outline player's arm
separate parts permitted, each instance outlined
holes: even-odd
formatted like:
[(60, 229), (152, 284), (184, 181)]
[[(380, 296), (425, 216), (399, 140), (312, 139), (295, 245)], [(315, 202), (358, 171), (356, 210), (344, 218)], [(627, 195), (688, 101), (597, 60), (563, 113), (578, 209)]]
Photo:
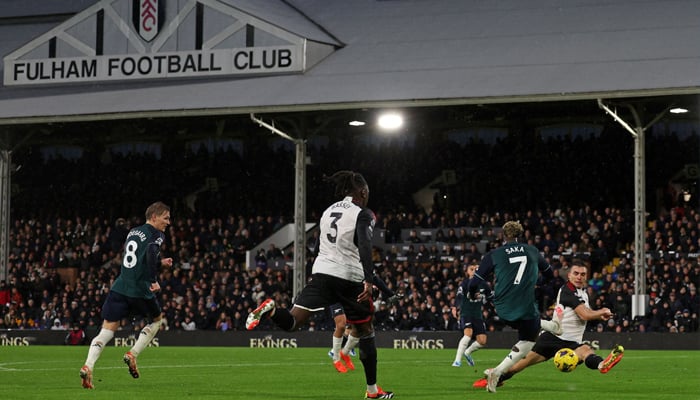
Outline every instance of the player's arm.
[(371, 299), (374, 273), (373, 274), (374, 267), (372, 260), (371, 245), (374, 222), (374, 214), (368, 209), (364, 209), (359, 213), (356, 225), (356, 239), (361, 263), (363, 268), (364, 276), (363, 282), (366, 289), (358, 296), (358, 301), (363, 301)]
[(156, 291), (160, 289), (157, 279), (161, 263), (160, 252), (160, 246), (155, 242), (150, 242), (146, 250), (146, 267), (151, 284), (151, 291)]
[(482, 282), (483, 293), (484, 297), (483, 302), (486, 303), (494, 297), (494, 293), (491, 289), (490, 285), (486, 282)]
[(480, 262), (479, 266), (474, 275), (469, 281), (467, 287), (467, 291), (470, 299), (476, 298), (476, 293), (478, 293), (481, 283), (486, 281), (485, 280), (489, 277), (492, 272), (494, 267), (492, 258), (490, 252), (485, 256), (484, 256)]
[(545, 278), (549, 280), (553, 278), (553, 269), (551, 265), (547, 262), (541, 254), (538, 257), (538, 268), (539, 270)]
[(611, 318), (613, 314), (609, 308), (605, 307), (598, 310), (593, 310), (585, 305), (585, 303), (580, 303), (574, 310), (579, 317), (583, 320), (587, 321), (594, 320), (601, 320), (606, 321)]
[(372, 282), (383, 294), (389, 298), (395, 295), (395, 294), (378, 275), (374, 274), (372, 276)]
[(469, 278), (464, 278), (466, 279), (463, 279), (458, 288), (454, 302), (454, 306), (453, 307), (459, 310), (461, 307), (462, 303), (464, 300), (465, 293), (467, 292), (468, 288)]

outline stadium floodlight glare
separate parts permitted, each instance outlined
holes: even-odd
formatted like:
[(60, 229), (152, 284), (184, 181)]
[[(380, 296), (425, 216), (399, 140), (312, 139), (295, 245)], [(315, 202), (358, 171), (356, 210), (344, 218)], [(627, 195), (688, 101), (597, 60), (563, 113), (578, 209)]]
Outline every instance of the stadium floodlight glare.
[(364, 126), (365, 124), (365, 122), (364, 121), (354, 120), (347, 123), (351, 126), (356, 126), (354, 127)]
[(394, 112), (388, 112), (380, 115), (377, 122), (379, 127), (383, 130), (390, 131), (396, 130), (403, 126), (403, 116), (398, 113)]
[(681, 107), (676, 107), (671, 109), (670, 108), (669, 112), (675, 114), (680, 114), (687, 113), (688, 111), (688, 109)]

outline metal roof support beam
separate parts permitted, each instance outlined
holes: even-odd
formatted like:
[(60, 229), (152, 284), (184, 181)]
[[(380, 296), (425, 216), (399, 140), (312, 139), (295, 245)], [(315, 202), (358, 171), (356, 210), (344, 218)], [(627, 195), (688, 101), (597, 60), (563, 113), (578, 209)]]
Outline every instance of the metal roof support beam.
[(274, 126), (274, 122), (269, 124), (258, 118), (251, 112), (250, 117), (252, 121), (278, 135), (294, 143), (296, 150), (295, 173), (295, 208), (294, 223), (295, 229), (294, 238), (294, 261), (293, 268), (294, 272), (293, 283), (293, 298), (297, 296), (303, 288), (306, 282), (306, 140), (294, 138)]
[(5, 132), (0, 137), (0, 280), (6, 280), (9, 273), (9, 247), (11, 219), (11, 194), (12, 174), (17, 170), (12, 168), (12, 153), (35, 134), (31, 132), (22, 135), (21, 139), (13, 146), (11, 144), (11, 137), (9, 132)]
[(602, 99), (597, 99), (598, 105), (610, 115), (633, 136), (635, 145), (634, 150), (634, 174), (635, 208), (634, 253), (635, 281), (632, 305), (632, 317), (645, 316), (648, 297), (646, 291), (646, 256), (644, 246), (646, 226), (645, 175), (645, 131), (651, 126), (660, 120), (670, 107), (661, 112), (645, 126), (643, 126), (638, 112), (633, 105), (626, 103), (621, 105), (630, 110), (634, 121), (634, 128), (621, 117), (612, 109), (605, 104)]
[(11, 150), (3, 149), (0, 152), (0, 280), (6, 280), (9, 273), (9, 243), (10, 215), (11, 185), (11, 167), (12, 154)]

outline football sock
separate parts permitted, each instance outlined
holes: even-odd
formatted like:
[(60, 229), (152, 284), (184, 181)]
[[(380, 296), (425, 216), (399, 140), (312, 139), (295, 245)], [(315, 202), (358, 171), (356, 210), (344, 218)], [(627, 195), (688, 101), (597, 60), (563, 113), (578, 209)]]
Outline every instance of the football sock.
[(468, 346), (469, 342), (472, 339), (468, 336), (463, 336), (460, 340), (458, 346), (457, 352), (455, 357), (455, 361), (457, 362), (461, 360), (461, 358)]
[(481, 344), (476, 341), (474, 341), (467, 349), (465, 353), (467, 354), (471, 354), (476, 351), (480, 349), (482, 346)]
[(347, 336), (347, 339), (345, 344), (342, 350), (344, 354), (349, 354), (357, 345), (360, 340), (359, 338), (355, 337), (351, 334)]
[(159, 320), (145, 326), (141, 331), (135, 343), (130, 350), (131, 354), (132, 353), (136, 358), (144, 348), (149, 345), (158, 332), (162, 323), (162, 320)]
[(540, 321), (541, 325), (541, 328), (544, 330), (552, 333), (557, 330), (557, 326), (556, 322), (549, 320), (542, 320)]
[(603, 358), (600, 356), (596, 354), (591, 354), (584, 361), (586, 366), (590, 369), (598, 369), (600, 364), (603, 362)]
[(514, 373), (506, 372), (504, 372), (499, 378), (499, 383), (509, 379), (514, 375)]
[(87, 358), (85, 363), (91, 370), (94, 369), (94, 365), (99, 358), (102, 352), (104, 347), (114, 336), (114, 332), (108, 329), (102, 328), (99, 333), (91, 342)]
[(343, 337), (338, 338), (334, 336), (332, 341), (333, 345), (332, 347), (333, 355), (333, 361), (338, 361), (340, 358), (340, 350), (342, 346)]
[(518, 361), (524, 358), (534, 345), (534, 342), (530, 341), (523, 341), (521, 340), (514, 345), (511, 351), (495, 369), (500, 375), (507, 371)]
[(277, 326), (286, 331), (291, 331), (295, 330), (296, 326), (295, 320), (291, 313), (285, 308), (276, 308), (274, 314), (269, 317)]
[(369, 393), (376, 392), (376, 388), (370, 390), (370, 385), (376, 385), (377, 365), (377, 351), (374, 334), (370, 336), (359, 339), (360, 359), (363, 365)]

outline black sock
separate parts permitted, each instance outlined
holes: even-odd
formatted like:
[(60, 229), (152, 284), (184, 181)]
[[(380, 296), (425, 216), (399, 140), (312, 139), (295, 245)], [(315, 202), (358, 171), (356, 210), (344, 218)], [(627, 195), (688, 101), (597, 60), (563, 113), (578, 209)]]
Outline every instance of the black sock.
[(585, 360), (585, 364), (588, 368), (593, 369), (598, 369), (598, 367), (599, 363), (603, 361), (603, 358), (596, 354), (590, 354)]
[(291, 331), (295, 329), (295, 322), (294, 318), (288, 310), (284, 308), (276, 308), (273, 315), (270, 318), (277, 326), (286, 331)]
[(360, 339), (358, 346), (360, 350), (360, 359), (363, 365), (366, 378), (367, 385), (371, 385), (376, 384), (377, 380), (376, 378), (377, 374), (377, 352), (376, 347), (375, 338), (372, 334), (372, 337)]
[(509, 379), (514, 375), (514, 373), (506, 372), (502, 374), (501, 374), (499, 378), (499, 383)]

